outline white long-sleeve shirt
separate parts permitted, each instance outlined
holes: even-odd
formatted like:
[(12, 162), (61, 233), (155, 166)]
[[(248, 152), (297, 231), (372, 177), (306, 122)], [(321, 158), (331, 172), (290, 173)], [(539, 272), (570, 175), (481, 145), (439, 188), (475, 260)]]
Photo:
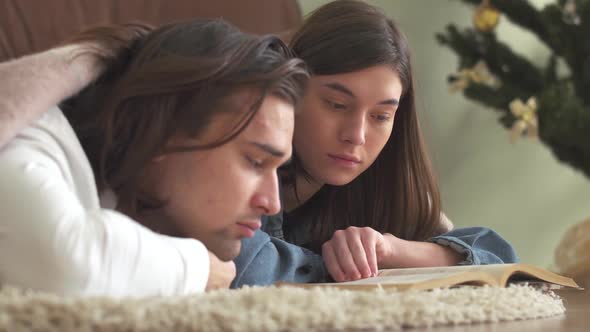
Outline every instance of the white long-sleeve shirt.
[(187, 294), (204, 290), (209, 274), (208, 252), (202, 243), (196, 240), (175, 238), (157, 234), (124, 215), (101, 206), (91, 166), (71, 126), (60, 110), (55, 106), (36, 123), (22, 132), (12, 141), (0, 150), (0, 283), (10, 284), (63, 294), (125, 296), (170, 295)]

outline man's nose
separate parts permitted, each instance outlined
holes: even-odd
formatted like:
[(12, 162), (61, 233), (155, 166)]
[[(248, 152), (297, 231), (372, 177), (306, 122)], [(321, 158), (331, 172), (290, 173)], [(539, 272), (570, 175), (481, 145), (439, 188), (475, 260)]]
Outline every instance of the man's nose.
[(279, 213), (281, 210), (280, 194), (279, 192), (278, 177), (276, 173), (271, 177), (262, 183), (260, 188), (254, 197), (252, 202), (254, 206), (253, 207), (260, 213), (264, 215), (273, 215)]

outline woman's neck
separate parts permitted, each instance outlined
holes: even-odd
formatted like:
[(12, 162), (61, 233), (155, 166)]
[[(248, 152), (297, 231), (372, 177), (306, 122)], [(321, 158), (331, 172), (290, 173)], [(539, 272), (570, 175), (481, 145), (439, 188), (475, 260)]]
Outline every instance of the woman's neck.
[(323, 184), (307, 178), (302, 175), (297, 175), (295, 178), (295, 186), (284, 186), (282, 195), (283, 207), (284, 211), (289, 212), (294, 210), (302, 205), (312, 197), (316, 193), (320, 190)]

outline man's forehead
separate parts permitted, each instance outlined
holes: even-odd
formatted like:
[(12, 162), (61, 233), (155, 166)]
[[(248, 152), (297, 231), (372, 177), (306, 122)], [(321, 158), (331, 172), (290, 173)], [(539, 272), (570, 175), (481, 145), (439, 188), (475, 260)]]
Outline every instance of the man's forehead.
[[(293, 107), (289, 104), (285, 102), (275, 102), (271, 103), (264, 103), (240, 137), (246, 144), (253, 144), (259, 147), (265, 147), (269, 148), (267, 152), (279, 152), (284, 156), (289, 157), (291, 153), (291, 147), (293, 134), (294, 120), (294, 114)], [(271, 153), (275, 155), (279, 153)]]
[(277, 151), (280, 151), (284, 153), (290, 152), (293, 138), (293, 127), (291, 126), (279, 125), (275, 124), (270, 121), (257, 121), (254, 119), (237, 138), (241, 142), (246, 144), (259, 146), (263, 145), (268, 146)]
[(292, 135), (294, 127), (294, 110), (292, 105), (287, 102), (282, 100), (277, 97), (268, 96), (254, 116), (250, 124), (246, 129), (257, 134), (280, 135)]

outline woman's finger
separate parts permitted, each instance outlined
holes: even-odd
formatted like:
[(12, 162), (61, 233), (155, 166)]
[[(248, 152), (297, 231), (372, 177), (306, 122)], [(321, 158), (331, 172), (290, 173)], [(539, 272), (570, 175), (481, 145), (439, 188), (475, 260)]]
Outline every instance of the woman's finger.
[[(353, 229), (349, 228), (346, 233), (347, 244), (352, 257), (357, 269), (360, 273), (362, 278), (366, 278), (371, 276), (372, 272), (369, 264), (367, 258), (367, 252), (365, 247), (365, 243), (363, 243), (362, 238), (364, 230), (356, 228)], [(375, 244), (368, 243), (366, 244), (370, 246)], [(367, 242), (371, 242), (368, 239)]]
[(378, 273), (378, 264), (377, 257), (376, 248), (380, 239), (379, 239), (381, 234), (377, 232), (372, 230), (372, 232), (368, 232), (363, 234), (361, 238), (362, 243), (365, 250), (365, 254), (368, 266), (370, 267), (371, 276), (376, 276)]
[(337, 259), (330, 241), (327, 241), (322, 247), (322, 256), (327, 269), (331, 277), (337, 282), (344, 282), (346, 278), (345, 274), (340, 267), (339, 263)]
[(345, 274), (347, 280), (356, 280), (361, 278), (361, 274), (357, 268), (355, 263), (350, 249), (347, 242), (347, 237), (344, 230), (340, 230), (335, 233), (333, 237), (330, 241), (337, 259), (340, 267)]

